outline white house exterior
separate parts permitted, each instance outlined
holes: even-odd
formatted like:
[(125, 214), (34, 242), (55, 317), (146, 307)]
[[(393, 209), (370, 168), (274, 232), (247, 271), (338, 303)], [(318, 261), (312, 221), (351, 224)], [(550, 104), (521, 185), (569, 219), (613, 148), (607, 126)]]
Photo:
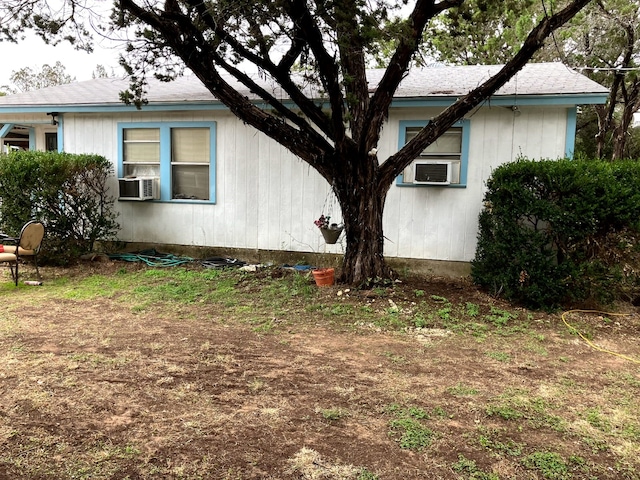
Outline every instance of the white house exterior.
[[(121, 226), (120, 241), (257, 250), (342, 253), (343, 244), (326, 245), (313, 221), (322, 213), (339, 222), (341, 214), (325, 180), (306, 164), (271, 139), (238, 120), (192, 77), (183, 77), (171, 83), (151, 83), (147, 97), (150, 102), (139, 111), (120, 102), (118, 93), (129, 86), (124, 79), (99, 79), (60, 86), (0, 98), (0, 143), (35, 149), (57, 148), (71, 153), (97, 153), (111, 160), (118, 178), (132, 171), (145, 172), (126, 160), (127, 151), (154, 151), (161, 159), (149, 172), (159, 177), (155, 201), (116, 201)], [(438, 153), (425, 155), (426, 160), (442, 158), (455, 176), (448, 185), (416, 183), (411, 167), (392, 185), (387, 197), (384, 220), (386, 258), (468, 262), (475, 256), (478, 216), (481, 210), (484, 188), (493, 168), (520, 155), (533, 159), (571, 157), (573, 153), (578, 105), (605, 103), (608, 90), (559, 63), (530, 64), (495, 95), (457, 125), (449, 142), (445, 138)], [(412, 71), (399, 88), (378, 147), (378, 157), (382, 160), (397, 151), (415, 127), (419, 127), (497, 70), (496, 66), (442, 67)], [(173, 143), (192, 144), (190, 135), (195, 132), (203, 142), (209, 142), (202, 165), (184, 166), (171, 161)], [(188, 181), (200, 183), (199, 199), (177, 198), (171, 187), (182, 167)], [(114, 175), (111, 192), (118, 196), (118, 181)], [(377, 70), (370, 75), (370, 85), (375, 89)], [(176, 132), (187, 135), (182, 141), (175, 137)]]

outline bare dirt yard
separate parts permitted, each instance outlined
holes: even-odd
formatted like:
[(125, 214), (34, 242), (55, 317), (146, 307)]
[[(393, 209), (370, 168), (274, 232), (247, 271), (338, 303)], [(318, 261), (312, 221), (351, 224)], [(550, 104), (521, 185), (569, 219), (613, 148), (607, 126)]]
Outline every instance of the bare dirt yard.
[(489, 296), (467, 282), (432, 278), (405, 278), (402, 282), (365, 291), (334, 286), (318, 288), (307, 274), (277, 268), (248, 273), (189, 267), (158, 269), (131, 263), (109, 261), (67, 269), (43, 268), (44, 286), (13, 286), (7, 274), (0, 278), (0, 479), (358, 479), (640, 479), (640, 317), (635, 306), (617, 304), (610, 313), (541, 313), (517, 308)]

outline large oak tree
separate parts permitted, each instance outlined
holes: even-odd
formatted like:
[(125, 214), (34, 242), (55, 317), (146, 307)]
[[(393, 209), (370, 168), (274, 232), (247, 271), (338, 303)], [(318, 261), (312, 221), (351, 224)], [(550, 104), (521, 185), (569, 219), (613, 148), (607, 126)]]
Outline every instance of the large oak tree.
[[(342, 210), (346, 241), (341, 280), (347, 283), (361, 283), (369, 279), (390, 277), (383, 255), (384, 240), (382, 222), (386, 195), (395, 178), (429, 145), (460, 119), (494, 93), (522, 68), (543, 45), (549, 35), (576, 15), (590, 0), (565, 0), (556, 12), (546, 12), (524, 37), (521, 46), (498, 73), (437, 115), (413, 140), (387, 159), (378, 158), (376, 148), (395, 93), (409, 68), (431, 24), (441, 15), (464, 4), (464, 0), (422, 0), (395, 2), (376, 0), (115, 0), (112, 27), (135, 34), (125, 59), (133, 82), (132, 92), (122, 97), (142, 104), (144, 95), (144, 77), (148, 71), (168, 80), (185, 67), (194, 73), (212, 94), (242, 120), (275, 140), (313, 167), (330, 184)], [(44, 0), (4, 0), (0, 8), (0, 34), (15, 40), (24, 27), (55, 33), (42, 35), (48, 41), (65, 37), (86, 48), (84, 24), (78, 21), (79, 11), (87, 7), (85, 0), (61, 0), (68, 8), (51, 12)], [(374, 57), (381, 43), (394, 40), (395, 50), (390, 54), (384, 74), (375, 91), (371, 91), (366, 76), (366, 59)], [(257, 72), (282, 88), (289, 99), (277, 98), (258, 84), (250, 72)], [(230, 76), (262, 98), (268, 109), (256, 104), (234, 89)], [(305, 87), (310, 81), (324, 92), (323, 99), (308, 98)], [(391, 21), (395, 15), (403, 13), (402, 20)], [(501, 4), (501, 0), (487, 0), (487, 3)]]

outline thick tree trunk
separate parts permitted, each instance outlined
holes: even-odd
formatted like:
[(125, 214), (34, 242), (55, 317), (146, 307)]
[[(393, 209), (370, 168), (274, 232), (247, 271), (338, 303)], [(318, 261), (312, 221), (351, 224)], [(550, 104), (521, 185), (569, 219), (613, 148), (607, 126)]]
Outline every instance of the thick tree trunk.
[(346, 249), (343, 261), (342, 273), (339, 279), (341, 283), (353, 284), (357, 285), (374, 282), (389, 278), (391, 273), (383, 257), (384, 241), (382, 221), (384, 204), (384, 196), (366, 193), (356, 199), (349, 200), (342, 205), (346, 240)]
[(369, 156), (365, 160), (350, 162), (351, 166), (359, 166), (360, 168), (346, 172), (334, 181), (333, 189), (342, 210), (346, 244), (346, 248), (341, 275), (338, 280), (342, 283), (358, 285), (370, 283), (390, 278), (391, 272), (384, 259), (383, 212), (388, 186), (380, 186), (378, 180), (378, 171), (377, 158)]

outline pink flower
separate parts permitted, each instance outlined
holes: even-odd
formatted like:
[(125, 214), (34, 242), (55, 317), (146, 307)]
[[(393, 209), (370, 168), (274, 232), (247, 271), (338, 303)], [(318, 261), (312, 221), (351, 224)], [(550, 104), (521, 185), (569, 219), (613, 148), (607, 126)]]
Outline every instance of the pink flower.
[(330, 216), (324, 217), (326, 216), (322, 215), (318, 219), (314, 221), (314, 224), (319, 228), (328, 228), (330, 224)]

